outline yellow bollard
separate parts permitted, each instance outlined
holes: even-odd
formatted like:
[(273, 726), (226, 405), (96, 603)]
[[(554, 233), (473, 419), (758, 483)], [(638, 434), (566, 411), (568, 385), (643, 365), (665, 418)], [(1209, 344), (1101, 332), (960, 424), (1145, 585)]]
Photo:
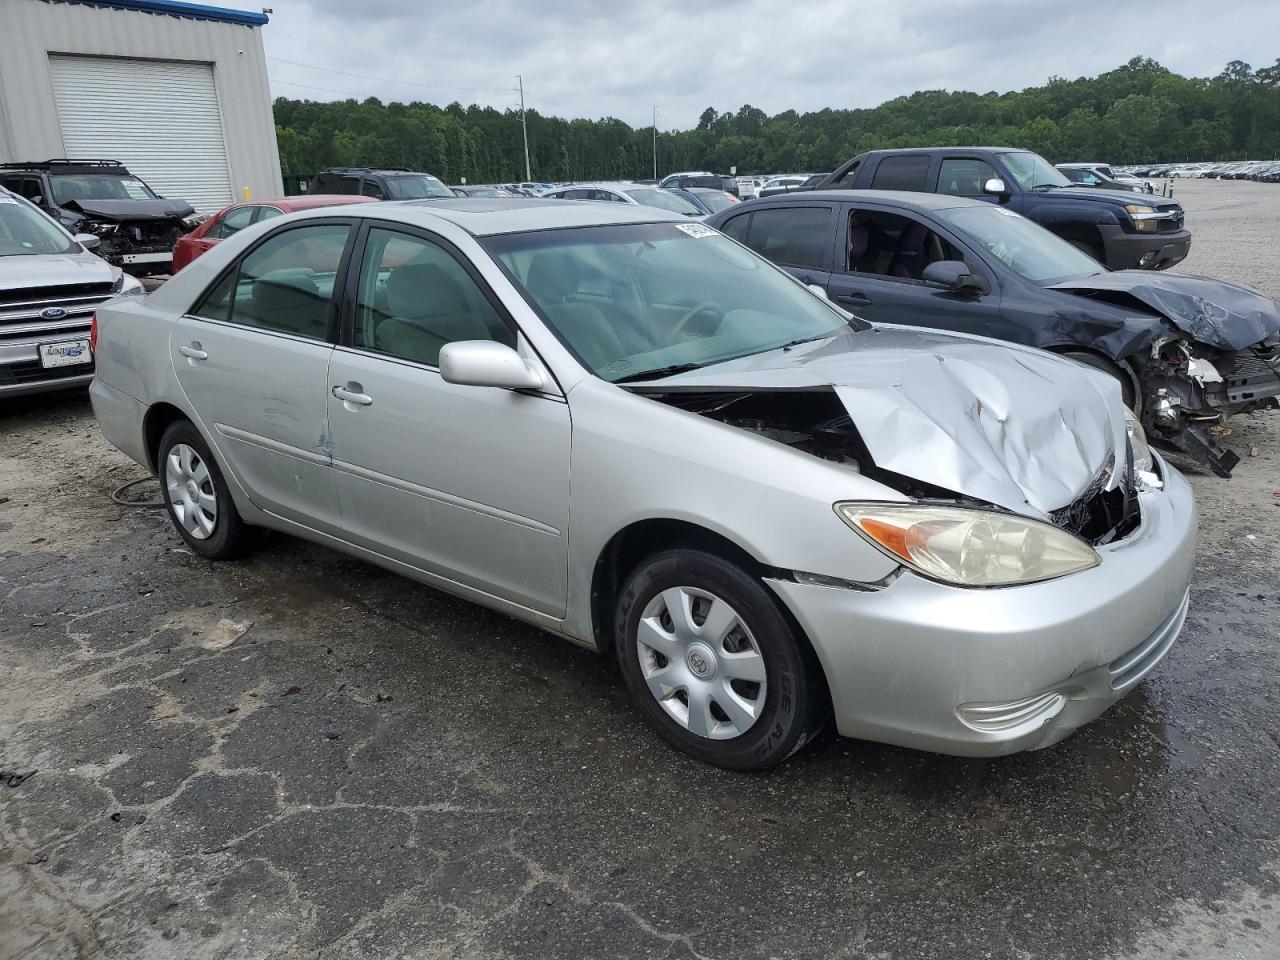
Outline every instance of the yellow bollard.
[(243, 200), (247, 203), (250, 199), (250, 189), (248, 185), (242, 186)]

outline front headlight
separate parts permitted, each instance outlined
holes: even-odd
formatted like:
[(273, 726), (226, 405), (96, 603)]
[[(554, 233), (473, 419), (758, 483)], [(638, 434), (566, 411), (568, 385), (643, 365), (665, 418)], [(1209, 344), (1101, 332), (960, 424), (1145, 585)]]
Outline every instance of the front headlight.
[(116, 280), (112, 290), (113, 296), (141, 296), (147, 293), (145, 286), (138, 278), (122, 271), (120, 277)]
[(1135, 471), (1151, 472), (1154, 464), (1152, 452), (1149, 446), (1143, 425), (1136, 414), (1126, 406), (1124, 409), (1126, 428), (1130, 446), (1132, 451)]
[(1145, 204), (1127, 204), (1124, 209), (1130, 216), (1135, 228), (1139, 232), (1157, 232), (1157, 224), (1155, 220), (1156, 212), (1154, 208)]
[(925, 577), (963, 587), (1001, 587), (1054, 579), (1091, 568), (1101, 562), (1097, 553), (1085, 541), (1052, 525), (1024, 517), (976, 509), (938, 506), (849, 503), (835, 504), (836, 512), (851, 528), (878, 549)]

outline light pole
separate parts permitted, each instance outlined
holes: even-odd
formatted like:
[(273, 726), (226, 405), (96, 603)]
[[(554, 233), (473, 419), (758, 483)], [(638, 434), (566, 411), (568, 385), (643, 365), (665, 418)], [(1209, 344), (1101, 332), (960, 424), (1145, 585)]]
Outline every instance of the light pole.
[(531, 181), (531, 171), (529, 159), (527, 129), (523, 88), (522, 76), (518, 75), (521, 111), (521, 118), (525, 165), (526, 181)]
[(653, 108), (653, 177), (656, 182), (657, 179), (657, 165), (656, 126), (656, 120), (657, 114), (656, 105)]

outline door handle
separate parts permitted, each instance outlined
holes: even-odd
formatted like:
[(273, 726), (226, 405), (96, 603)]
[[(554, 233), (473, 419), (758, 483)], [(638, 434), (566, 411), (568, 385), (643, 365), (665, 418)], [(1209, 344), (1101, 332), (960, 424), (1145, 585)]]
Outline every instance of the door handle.
[(853, 292), (844, 294), (838, 294), (833, 298), (838, 302), (856, 305), (865, 305), (871, 302), (870, 298), (859, 292)]
[(179, 350), (180, 354), (193, 361), (206, 360), (209, 354), (203, 349), (198, 341), (194, 341), (189, 345), (180, 345)]
[(332, 395), (345, 403), (360, 406), (370, 406), (373, 402), (372, 397), (362, 392), (361, 384), (356, 383), (348, 383), (345, 387), (338, 385), (332, 386)]

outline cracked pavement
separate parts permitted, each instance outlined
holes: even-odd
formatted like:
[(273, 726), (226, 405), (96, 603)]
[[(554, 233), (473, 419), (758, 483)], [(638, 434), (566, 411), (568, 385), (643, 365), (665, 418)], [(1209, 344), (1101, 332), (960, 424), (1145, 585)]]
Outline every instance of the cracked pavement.
[[(1160, 669), (1107, 715), (1051, 749), (998, 760), (960, 760), (831, 737), (767, 775), (742, 775), (706, 767), (665, 747), (632, 709), (612, 662), (484, 610), (324, 549), (276, 535), (247, 562), (212, 565), (186, 552), (162, 511), (114, 506), (108, 493), (142, 471), (103, 444), (83, 396), (7, 402), (0, 416), (0, 562), (0, 769), (38, 773), (13, 788), (0, 783), (0, 958), (591, 958), (1280, 957), (1280, 575), (1280, 415), (1233, 420), (1232, 444), (1246, 456), (1231, 482), (1188, 469), (1200, 503), (1202, 539), (1187, 630)], [(1206, 213), (1195, 242), (1207, 245), (1217, 222)], [(249, 628), (229, 644), (225, 619)], [(1266, 287), (1280, 294), (1280, 266)]]

